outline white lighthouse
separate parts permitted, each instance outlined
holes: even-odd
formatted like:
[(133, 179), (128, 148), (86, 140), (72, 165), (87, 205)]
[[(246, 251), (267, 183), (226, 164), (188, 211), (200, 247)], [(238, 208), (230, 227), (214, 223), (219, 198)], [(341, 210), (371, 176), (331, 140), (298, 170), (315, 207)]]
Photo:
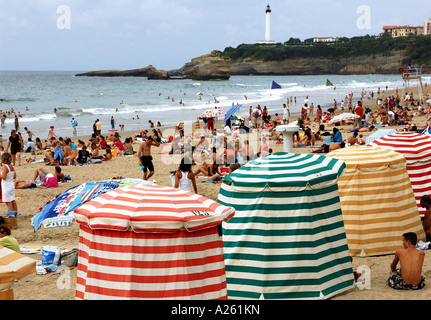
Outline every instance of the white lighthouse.
[(271, 15), (272, 11), (270, 5), (268, 5), (266, 11), (266, 25), (265, 40), (260, 40), (256, 42), (259, 44), (273, 44), (276, 42), (273, 40), (271, 40)]

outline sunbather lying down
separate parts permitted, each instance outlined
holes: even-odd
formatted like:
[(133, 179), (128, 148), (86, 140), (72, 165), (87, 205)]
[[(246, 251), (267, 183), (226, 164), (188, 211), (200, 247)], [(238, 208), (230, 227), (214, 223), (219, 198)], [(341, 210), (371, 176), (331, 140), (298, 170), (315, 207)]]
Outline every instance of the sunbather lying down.
[(16, 181), (15, 184), (15, 189), (30, 189), (37, 188), (37, 186), (34, 182), (30, 181)]

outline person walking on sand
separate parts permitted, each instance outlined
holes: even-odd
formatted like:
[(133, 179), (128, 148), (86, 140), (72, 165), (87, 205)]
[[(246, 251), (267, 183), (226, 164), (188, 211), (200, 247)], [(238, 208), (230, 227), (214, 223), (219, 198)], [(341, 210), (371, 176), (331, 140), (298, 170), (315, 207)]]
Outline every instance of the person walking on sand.
[(139, 163), (141, 170), (143, 170), (144, 174), (143, 175), (143, 180), (148, 180), (153, 176), (155, 172), (154, 167), (152, 160), (153, 160), (151, 153), (151, 147), (154, 146), (159, 147), (160, 143), (156, 141), (151, 137), (148, 137), (147, 140), (141, 143), (139, 148), (138, 155)]
[[(422, 276), (422, 272), (425, 255), (423, 251), (416, 249), (417, 239), (417, 235), (411, 232), (403, 234), (403, 246), (404, 248), (397, 251), (394, 259), (390, 267), (391, 269), (391, 275), (387, 282), (391, 288), (401, 290), (419, 290), (425, 287), (425, 277)], [(400, 263), (401, 268), (397, 270), (398, 263)]]
[(78, 124), (76, 120), (74, 119), (76, 118), (72, 118), (72, 122), (71, 120), (73, 131), (73, 135), (76, 136), (77, 136), (77, 128)]

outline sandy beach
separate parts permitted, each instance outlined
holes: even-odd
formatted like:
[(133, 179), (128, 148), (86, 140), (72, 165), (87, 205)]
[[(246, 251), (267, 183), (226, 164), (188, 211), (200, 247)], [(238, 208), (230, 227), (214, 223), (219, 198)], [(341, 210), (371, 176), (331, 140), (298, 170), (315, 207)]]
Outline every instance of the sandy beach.
[[(105, 180), (120, 176), (126, 178), (142, 178), (142, 173), (139, 169), (138, 159), (135, 155), (115, 157), (111, 161), (98, 164), (79, 166), (62, 166), (63, 173), (71, 176), (72, 182), (60, 184), (59, 188), (51, 189), (39, 188), (35, 189), (17, 190), (18, 203), (18, 228), (12, 231), (12, 235), (17, 239), (21, 247), (32, 249), (39, 249), (47, 245), (56, 246), (65, 250), (71, 250), (78, 247), (79, 241), (79, 227), (75, 221), (72, 227), (49, 229), (41, 228), (36, 234), (31, 224), (31, 219), (46, 202), (74, 186), (90, 181)], [(356, 288), (337, 296), (332, 300), (422, 300), (431, 298), (431, 285), (426, 286), (423, 290), (415, 292), (408, 292), (396, 291), (388, 287), (386, 281), (389, 276), (390, 266), (393, 259), (393, 255), (377, 257), (354, 258), (353, 263), (354, 270), (360, 266), (368, 266), (371, 271), (371, 290), (360, 290)], [(15, 284), (15, 300), (71, 300), (75, 299), (76, 268), (70, 269), (62, 265), (57, 271), (44, 275), (36, 275), (28, 282)], [(155, 175), (150, 179), (159, 185), (171, 186), (170, 172), (178, 168), (178, 164), (166, 164), (163, 160), (165, 153), (170, 147), (166, 145), (159, 148), (153, 148), (153, 154), (155, 169)], [(49, 172), (54, 172), (54, 167), (40, 163), (30, 164), (23, 161), (21, 166), (16, 166), (17, 180), (32, 180), (36, 169), (43, 168)], [(199, 183), (203, 179), (197, 178), (198, 193), (213, 200), (217, 200), (220, 184), (214, 183)], [(431, 282), (431, 253), (427, 252), (424, 268), (424, 276)], [(413, 117), (413, 122), (419, 127), (426, 125), (426, 118), (422, 116)], [(283, 152), (283, 145), (271, 140), (270, 146), (275, 152)], [(345, 140), (351, 135), (352, 126), (343, 126), (342, 134)], [(376, 111), (376, 100), (368, 100), (364, 98), (365, 105)], [(122, 139), (134, 136), (136, 132), (120, 132)], [(308, 153), (313, 150), (309, 148), (293, 149), (297, 153)], [(63, 288), (62, 284), (66, 275), (70, 281), (70, 287)], [(89, 136), (78, 138), (88, 143)], [(29, 256), (37, 260), (41, 259), (40, 255)], [(2, 215), (6, 213), (6, 205), (3, 204)], [(77, 142), (78, 137), (72, 137), (73, 142)], [(134, 149), (138, 150), (139, 144), (135, 144)], [(298, 117), (293, 115), (290, 119), (294, 120)], [(366, 132), (364, 138), (372, 133)], [(386, 91), (386, 96), (393, 93)], [(282, 106), (278, 112), (282, 114)], [(354, 97), (354, 102), (360, 99)], [(399, 125), (396, 129), (403, 129)], [(43, 155), (37, 158), (42, 159)]]

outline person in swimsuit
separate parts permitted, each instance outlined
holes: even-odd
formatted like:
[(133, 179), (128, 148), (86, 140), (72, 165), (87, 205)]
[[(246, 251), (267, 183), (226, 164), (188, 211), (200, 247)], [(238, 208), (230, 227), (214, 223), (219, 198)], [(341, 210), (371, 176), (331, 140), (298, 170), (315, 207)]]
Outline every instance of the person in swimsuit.
[[(403, 244), (404, 248), (397, 251), (394, 259), (390, 267), (391, 269), (391, 273), (390, 278), (386, 281), (391, 288), (401, 290), (419, 290), (425, 287), (425, 277), (422, 276), (422, 272), (425, 255), (423, 251), (416, 249), (417, 239), (417, 234), (409, 232), (403, 235)], [(397, 269), (398, 262), (402, 268)]]
[(6, 150), (6, 152), (9, 151), (9, 146), (10, 148), (10, 153), (12, 156), (12, 165), (15, 166), (16, 160), (17, 158), (19, 167), (21, 164), (21, 153), (23, 144), (22, 142), (22, 138), (17, 134), (16, 130), (12, 130)]

